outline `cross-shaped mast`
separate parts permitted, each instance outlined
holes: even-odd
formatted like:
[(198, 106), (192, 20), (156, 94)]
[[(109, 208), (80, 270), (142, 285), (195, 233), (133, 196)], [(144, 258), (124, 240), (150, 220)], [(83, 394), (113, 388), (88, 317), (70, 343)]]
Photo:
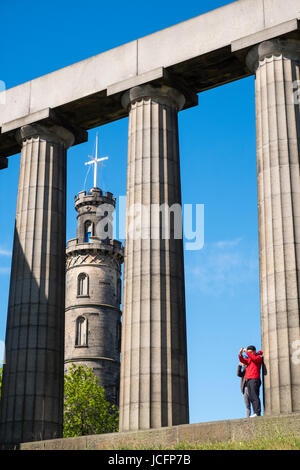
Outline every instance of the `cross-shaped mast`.
[(96, 188), (97, 186), (98, 165), (101, 162), (108, 159), (108, 157), (106, 157), (98, 158), (98, 132), (96, 135), (96, 144), (95, 157), (89, 156), (89, 157), (91, 160), (87, 162), (85, 162), (85, 165), (94, 165), (94, 186), (92, 187)]

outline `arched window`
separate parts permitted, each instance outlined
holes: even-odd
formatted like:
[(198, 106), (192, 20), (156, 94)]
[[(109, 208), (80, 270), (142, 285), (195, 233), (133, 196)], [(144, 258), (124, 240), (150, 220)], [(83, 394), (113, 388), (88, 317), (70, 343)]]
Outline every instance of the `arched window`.
[(75, 343), (76, 346), (87, 346), (87, 320), (86, 318), (81, 316), (77, 318), (76, 323)]
[(79, 273), (77, 284), (77, 296), (88, 296), (89, 294), (89, 278), (87, 274), (85, 273), (81, 273), (80, 275)]
[(91, 237), (93, 234), (93, 223), (90, 221), (86, 221), (85, 224), (84, 242), (89, 243), (90, 239), (90, 235)]

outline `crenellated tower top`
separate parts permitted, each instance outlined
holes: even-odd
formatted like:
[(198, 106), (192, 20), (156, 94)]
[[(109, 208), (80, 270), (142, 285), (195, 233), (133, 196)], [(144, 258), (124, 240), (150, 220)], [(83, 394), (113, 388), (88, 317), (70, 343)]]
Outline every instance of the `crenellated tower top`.
[[(108, 192), (104, 193), (100, 188), (91, 188), (88, 192), (84, 191), (79, 192), (78, 196), (75, 196), (75, 208), (78, 214), (77, 219), (77, 230), (76, 235), (77, 239), (77, 243), (90, 243), (90, 237), (96, 237), (102, 241), (108, 241), (112, 239), (112, 215), (114, 211), (116, 202), (116, 198), (114, 198), (112, 193)], [(101, 222), (104, 218), (109, 222), (102, 227)]]

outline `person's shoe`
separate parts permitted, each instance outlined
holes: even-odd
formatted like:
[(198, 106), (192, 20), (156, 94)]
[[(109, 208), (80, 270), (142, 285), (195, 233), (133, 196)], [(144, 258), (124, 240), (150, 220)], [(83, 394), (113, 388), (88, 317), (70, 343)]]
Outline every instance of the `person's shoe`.
[(259, 416), (256, 414), (254, 414), (249, 417), (251, 418)]

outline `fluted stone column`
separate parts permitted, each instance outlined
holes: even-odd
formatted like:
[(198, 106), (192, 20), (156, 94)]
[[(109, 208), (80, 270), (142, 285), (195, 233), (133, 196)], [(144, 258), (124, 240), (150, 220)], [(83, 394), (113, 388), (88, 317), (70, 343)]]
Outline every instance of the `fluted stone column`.
[(65, 249), (66, 205), (66, 150), (74, 141), (73, 135), (63, 127), (54, 126), (50, 129), (37, 124), (22, 127), (18, 134), (22, 145), (13, 253), (6, 336), (6, 361), (3, 378), (1, 408), (1, 428), (0, 443), (8, 444), (60, 437), (62, 433), (64, 354)]
[(300, 368), (298, 351), (300, 344), (299, 313), (300, 291), (300, 189), (299, 161), (300, 153), (300, 117), (299, 96), (296, 92), (300, 85), (300, 41), (288, 40), (272, 40), (260, 44), (250, 51), (247, 60), (249, 68), (256, 73), (255, 87), (256, 91), (257, 159), (258, 189), (261, 313), (262, 343), (267, 371), (264, 381), (265, 399), (265, 414), (276, 414), (300, 411)]
[[(181, 196), (177, 114), (184, 104), (184, 96), (174, 89), (166, 87), (155, 88), (149, 85), (134, 87), (123, 96), (123, 105), (129, 108), (129, 134), (127, 188), (127, 208), (124, 280), (124, 289), (121, 360), (120, 407), (120, 430), (124, 431), (176, 425), (189, 422), (186, 330), (183, 250), (182, 239), (175, 239), (173, 226), (170, 239), (163, 239), (161, 220), (156, 208), (165, 203), (169, 208), (174, 204), (181, 206)], [(152, 214), (150, 208), (151, 204), (155, 208)]]

